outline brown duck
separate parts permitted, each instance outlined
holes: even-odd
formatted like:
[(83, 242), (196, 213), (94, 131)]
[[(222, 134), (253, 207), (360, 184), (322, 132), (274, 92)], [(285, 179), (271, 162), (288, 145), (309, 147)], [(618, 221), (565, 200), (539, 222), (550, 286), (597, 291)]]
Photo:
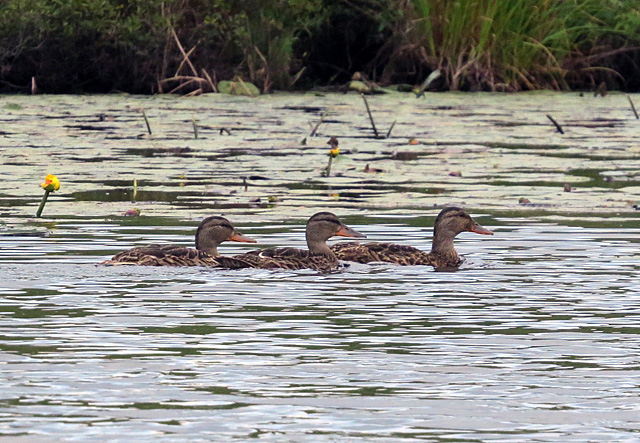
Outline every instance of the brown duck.
[(213, 216), (205, 219), (201, 222), (196, 232), (196, 249), (174, 245), (153, 244), (134, 248), (117, 254), (112, 258), (101, 263), (105, 265), (130, 265), (153, 266), (219, 266), (217, 258), (219, 255), (217, 249), (218, 245), (225, 241), (248, 242), (254, 243), (257, 241), (245, 236), (235, 229), (227, 219), (219, 216)]
[(330, 237), (338, 236), (362, 238), (366, 236), (341, 223), (337, 216), (329, 212), (321, 212), (312, 216), (309, 220), (306, 227), (306, 237), (308, 250), (292, 248), (271, 248), (252, 252), (232, 257), (219, 257), (220, 266), (236, 269), (240, 268), (285, 269), (311, 269), (323, 271), (328, 271), (338, 268), (339, 262), (335, 255), (326, 243)]
[(361, 263), (378, 262), (388, 262), (400, 265), (431, 265), (438, 269), (455, 268), (461, 264), (462, 260), (458, 255), (454, 247), (453, 240), (459, 233), (467, 231), (485, 235), (493, 235), (492, 231), (479, 225), (462, 208), (450, 207), (442, 210), (436, 218), (431, 251), (427, 253), (414, 247), (389, 243), (376, 243), (360, 244), (356, 242), (335, 244), (331, 248), (339, 260), (352, 261)]

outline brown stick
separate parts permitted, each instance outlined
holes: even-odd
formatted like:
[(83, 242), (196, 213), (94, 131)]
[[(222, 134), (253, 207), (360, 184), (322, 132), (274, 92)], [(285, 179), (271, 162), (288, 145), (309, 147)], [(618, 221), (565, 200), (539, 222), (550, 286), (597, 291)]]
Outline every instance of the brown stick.
[(315, 136), (316, 133), (321, 123), (322, 123), (328, 112), (325, 110), (321, 116), (320, 120), (317, 123), (313, 129), (310, 134), (310, 138), (311, 137)]
[(141, 111), (143, 115), (147, 128), (149, 135), (153, 134), (152, 133), (150, 126), (149, 121), (147, 117), (146, 113), (144, 109), (141, 109)]
[(562, 134), (564, 134), (564, 132), (561, 126), (551, 115), (547, 114), (547, 118), (555, 125), (558, 132)]
[(239, 82), (244, 89), (246, 91), (247, 95), (252, 97), (254, 96), (247, 86), (246, 87), (246, 83), (242, 80), (242, 78), (238, 76), (236, 76), (237, 82)]
[(396, 120), (394, 120), (387, 133), (385, 138), (389, 138), (392, 130), (394, 127), (396, 123)]
[(290, 87), (294, 86), (304, 73), (306, 71), (307, 67), (305, 65), (292, 79), (290, 82)]
[(197, 123), (195, 119), (195, 117), (192, 117), (193, 128), (194, 132), (194, 138), (197, 139), (198, 139), (198, 130)]
[(199, 77), (190, 76), (186, 76), (182, 75), (184, 76), (176, 76), (160, 80), (160, 83), (167, 83), (175, 81), (185, 81), (197, 82), (201, 84), (208, 84), (207, 80)]
[(632, 110), (636, 118), (636, 119), (640, 119), (640, 117), (637, 112), (633, 102), (629, 94), (627, 94), (627, 97), (630, 104)]
[(170, 27), (171, 32), (176, 42), (179, 49), (192, 71), (194, 76), (198, 76), (197, 72), (195, 68), (191, 62), (188, 56), (179, 40), (179, 39), (173, 27)]
[(193, 83), (196, 80), (189, 80), (188, 82), (182, 83), (170, 91), (169, 90), (168, 94), (172, 94), (185, 87)]
[(263, 93), (269, 93), (271, 85), (270, 76), (270, 72), (268, 63), (265, 56), (262, 53), (257, 46), (253, 45), (255, 50), (263, 61), (265, 73), (266, 73), (263, 84)]
[(372, 127), (376, 138), (378, 138), (379, 135), (377, 130), (375, 124), (368, 102), (364, 94), (361, 94), (362, 97), (364, 101)]
[[(187, 58), (183, 57), (183, 59), (180, 64), (178, 68), (176, 69), (175, 76), (179, 75), (180, 72), (182, 68), (186, 62)], [(197, 45), (192, 48), (186, 53), (186, 57), (187, 57), (192, 54), (192, 53), (195, 49)]]
[(211, 88), (214, 93), (218, 93), (218, 90), (208, 73), (205, 69), (202, 69), (203, 74), (207, 80)]
[(202, 94), (203, 90), (200, 88), (197, 89), (192, 91), (184, 95), (186, 97), (190, 97)]

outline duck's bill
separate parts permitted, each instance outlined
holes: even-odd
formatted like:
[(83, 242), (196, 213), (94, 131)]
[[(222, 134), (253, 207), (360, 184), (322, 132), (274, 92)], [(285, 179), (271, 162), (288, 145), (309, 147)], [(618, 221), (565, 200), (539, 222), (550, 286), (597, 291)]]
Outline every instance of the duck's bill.
[(257, 241), (256, 240), (246, 236), (236, 231), (230, 236), (229, 241), (242, 242), (253, 243), (257, 243)]
[(476, 223), (470, 230), (470, 231), (478, 234), (487, 235), (494, 235), (493, 231), (490, 230)]
[(348, 237), (359, 238), (366, 238), (366, 235), (363, 234), (345, 225), (341, 225), (341, 227), (335, 235), (338, 236)]

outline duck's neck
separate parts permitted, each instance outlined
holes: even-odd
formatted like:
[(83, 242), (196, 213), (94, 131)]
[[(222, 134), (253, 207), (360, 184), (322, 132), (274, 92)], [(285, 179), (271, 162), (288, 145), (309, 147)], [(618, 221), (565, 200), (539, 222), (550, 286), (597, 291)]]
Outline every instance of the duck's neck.
[(196, 239), (196, 249), (206, 252), (210, 255), (215, 257), (220, 256), (217, 249), (218, 243), (209, 238), (201, 236)]
[(431, 253), (441, 259), (446, 261), (448, 263), (458, 263), (460, 259), (454, 247), (454, 243), (453, 243), (456, 233), (445, 231), (439, 232), (441, 231), (436, 230), (433, 237)]
[(333, 258), (337, 258), (331, 249), (330, 249), (325, 240), (308, 238), (307, 241), (309, 251), (314, 254), (321, 254), (326, 255)]

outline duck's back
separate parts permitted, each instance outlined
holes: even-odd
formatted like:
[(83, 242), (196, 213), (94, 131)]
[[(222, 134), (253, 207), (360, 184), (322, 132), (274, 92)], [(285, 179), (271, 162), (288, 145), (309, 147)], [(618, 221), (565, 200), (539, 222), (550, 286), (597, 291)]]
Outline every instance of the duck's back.
[(256, 251), (252, 251), (248, 253), (231, 257), (218, 257), (221, 266), (233, 269), (244, 268), (279, 269), (288, 269), (292, 270), (303, 269), (311, 269), (323, 271), (335, 269), (338, 265), (338, 261), (334, 258), (324, 254), (314, 254), (306, 250), (294, 248), (272, 248)]
[(182, 246), (154, 244), (138, 247), (119, 253), (112, 258), (101, 263), (105, 265), (130, 265), (153, 266), (219, 266), (218, 262), (215, 257), (203, 251)]
[(360, 244), (356, 242), (346, 242), (335, 244), (331, 246), (331, 250), (335, 253), (338, 259), (346, 261), (351, 261), (360, 263), (381, 262), (388, 262), (400, 265), (430, 265), (435, 266), (434, 259), (431, 254), (410, 246), (390, 243), (374, 243)]

